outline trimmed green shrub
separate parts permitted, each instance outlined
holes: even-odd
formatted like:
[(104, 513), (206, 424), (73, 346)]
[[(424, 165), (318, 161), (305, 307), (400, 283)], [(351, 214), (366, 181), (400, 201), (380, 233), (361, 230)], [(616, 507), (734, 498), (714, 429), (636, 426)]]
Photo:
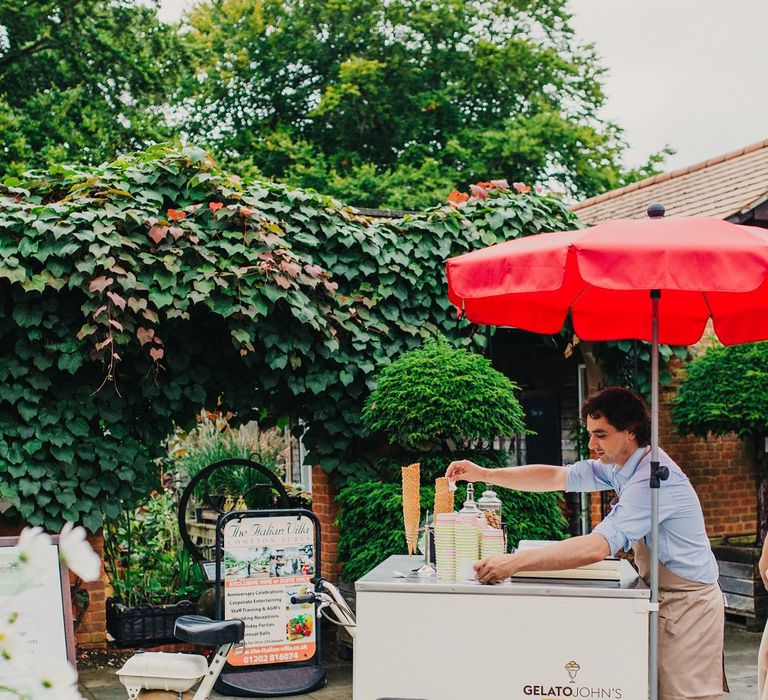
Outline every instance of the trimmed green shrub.
[(673, 421), (680, 432), (705, 437), (709, 433), (720, 435), (731, 432), (743, 436), (768, 432), (768, 343), (763, 342), (726, 347), (714, 345), (687, 365), (687, 375), (674, 402)]
[(376, 379), (376, 386), (365, 404), (361, 419), (367, 431), (384, 433), (391, 443), (411, 448), (443, 449), (453, 445), (466, 449), (478, 449), (490, 443), (497, 436), (509, 437), (524, 432), (523, 411), (515, 395), (519, 387), (504, 375), (491, 367), (490, 361), (480, 355), (451, 347), (444, 338), (425, 342), (423, 347), (407, 352), (381, 370)]

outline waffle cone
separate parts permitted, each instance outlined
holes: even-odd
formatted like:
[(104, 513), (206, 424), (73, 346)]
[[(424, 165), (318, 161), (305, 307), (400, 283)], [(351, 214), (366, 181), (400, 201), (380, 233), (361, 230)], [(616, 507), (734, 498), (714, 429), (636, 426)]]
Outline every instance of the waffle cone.
[(439, 513), (448, 513), (453, 512), (454, 506), (454, 492), (449, 489), (449, 481), (447, 477), (440, 477), (435, 479), (435, 495), (433, 512), (435, 516)]
[(416, 463), (402, 468), (402, 486), (404, 527), (409, 556), (416, 552), (418, 531), (420, 518), (420, 464)]

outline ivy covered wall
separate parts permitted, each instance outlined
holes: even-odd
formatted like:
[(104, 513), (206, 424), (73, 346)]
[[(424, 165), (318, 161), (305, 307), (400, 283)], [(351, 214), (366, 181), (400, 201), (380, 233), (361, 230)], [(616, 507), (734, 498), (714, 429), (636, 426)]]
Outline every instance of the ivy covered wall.
[(474, 186), (471, 199), (454, 195), (452, 204), (393, 221), (374, 221), (323, 195), (241, 178), (221, 170), (201, 149), (158, 146), (96, 168), (60, 166), (4, 182), (0, 192), (0, 500), (5, 517), (58, 528), (64, 519), (83, 522), (91, 530), (146, 488), (161, 441), (175, 422), (189, 422), (200, 407), (220, 400), (242, 418), (303, 417), (311, 428), (305, 439), (313, 458), (338, 482), (366, 474), (368, 453), (359, 422), (361, 403), (370, 390), (373, 369), (439, 332), (480, 348), (485, 337), (457, 318), (445, 294), (444, 259), (515, 236), (576, 227), (577, 223), (561, 200), (498, 182)]

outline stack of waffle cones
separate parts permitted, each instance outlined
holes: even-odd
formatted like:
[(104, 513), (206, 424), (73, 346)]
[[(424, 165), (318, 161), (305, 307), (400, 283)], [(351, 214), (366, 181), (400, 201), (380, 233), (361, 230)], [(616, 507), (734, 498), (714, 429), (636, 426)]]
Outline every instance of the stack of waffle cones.
[(435, 493), (433, 513), (436, 515), (440, 513), (448, 513), (453, 512), (454, 506), (454, 492), (450, 490), (448, 477), (440, 477), (435, 479)]
[(415, 463), (402, 468), (402, 492), (404, 523), (405, 533), (409, 556), (416, 552), (420, 517), (420, 463)]

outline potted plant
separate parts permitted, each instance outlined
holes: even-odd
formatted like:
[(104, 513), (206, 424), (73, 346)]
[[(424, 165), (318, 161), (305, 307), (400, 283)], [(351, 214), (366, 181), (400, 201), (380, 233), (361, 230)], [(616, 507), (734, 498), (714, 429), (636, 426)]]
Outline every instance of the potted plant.
[(687, 375), (681, 384), (673, 409), (673, 419), (679, 432), (705, 438), (710, 434), (719, 436), (734, 433), (751, 441), (756, 468), (756, 534), (713, 539), (713, 550), (720, 566), (720, 583), (726, 598), (726, 611), (744, 617), (749, 628), (762, 629), (768, 607), (768, 597), (757, 567), (762, 543), (768, 533), (768, 460), (766, 456), (766, 441), (768, 434), (768, 342), (729, 346), (712, 346), (688, 364)]
[(201, 572), (182, 545), (178, 530), (174, 493), (170, 488), (152, 492), (147, 500), (134, 509), (124, 511), (117, 519), (107, 522), (104, 529), (105, 569), (114, 595), (107, 600), (107, 629), (119, 646), (139, 646), (174, 641), (173, 628), (177, 617), (195, 612), (195, 602), (206, 587)]

